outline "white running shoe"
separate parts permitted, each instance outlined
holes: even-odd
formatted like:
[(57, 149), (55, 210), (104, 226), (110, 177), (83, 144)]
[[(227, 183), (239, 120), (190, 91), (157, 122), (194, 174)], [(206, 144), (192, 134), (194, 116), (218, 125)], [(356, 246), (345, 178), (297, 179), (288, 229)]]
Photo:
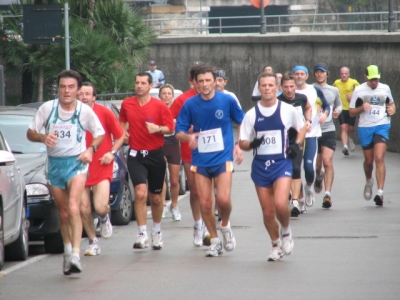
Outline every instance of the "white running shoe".
[(290, 255), (293, 250), (294, 246), (294, 243), (292, 237), (292, 233), (287, 234), (283, 235), (282, 236), (282, 249), (285, 255)]
[(100, 220), (100, 232), (102, 237), (106, 239), (110, 238), (112, 235), (113, 230), (112, 228), (112, 224), (111, 224), (109, 216), (107, 214), (107, 221), (103, 223)]
[(300, 213), (306, 213), (307, 209), (307, 207), (304, 199), (300, 199), (299, 201), (299, 205)]
[(211, 244), (209, 248), (206, 252), (206, 257), (216, 257), (222, 254), (223, 253), (222, 248), (222, 244), (220, 240), (218, 239), (215, 243), (211, 242)]
[(168, 207), (165, 205), (163, 208), (162, 218), (166, 218), (167, 216), (168, 211)]
[(284, 255), (281, 245), (273, 245), (273, 247), (269, 256), (268, 257), (268, 261), (279, 261)]
[(365, 200), (370, 200), (372, 197), (372, 190), (374, 182), (374, 180), (372, 177), (370, 182), (366, 182), (363, 195), (364, 195)]
[(315, 201), (314, 198), (313, 192), (311, 190), (307, 191), (306, 189), (305, 201), (306, 205), (310, 207), (313, 206)]
[(226, 228), (221, 227), (221, 231), (223, 236), (223, 246), (226, 251), (232, 251), (235, 249), (236, 245), (236, 241), (230, 226)]
[(89, 247), (86, 250), (84, 254), (86, 256), (94, 256), (99, 255), (101, 254), (101, 250), (99, 244), (99, 242), (97, 238), (96, 237), (90, 245), (89, 243)]
[(351, 151), (354, 152), (355, 150), (355, 144), (353, 140), (354, 139), (349, 139), (349, 146)]
[(299, 204), (298, 200), (293, 200), (291, 204), (291, 217), (298, 217), (298, 216), (301, 212), (299, 205)]
[(70, 255), (68, 254), (63, 254), (63, 271), (64, 275), (70, 275), (71, 271), (70, 273)]
[(140, 233), (136, 241), (133, 246), (134, 249), (143, 249), (149, 247), (148, 235), (143, 233)]
[(204, 225), (202, 225), (201, 228), (196, 228), (196, 226), (194, 226), (193, 237), (193, 243), (196, 247), (200, 247), (203, 246), (203, 241)]
[(70, 257), (70, 268), (69, 272), (72, 273), (80, 273), (82, 271), (82, 267), (80, 262), (80, 258), (79, 255), (75, 255), (74, 252)]
[(161, 250), (163, 246), (162, 232), (160, 231), (158, 232), (153, 232), (152, 235), (152, 248), (155, 250)]
[(181, 214), (179, 209), (178, 206), (174, 207), (171, 206), (171, 210), (172, 218), (174, 221), (181, 221)]

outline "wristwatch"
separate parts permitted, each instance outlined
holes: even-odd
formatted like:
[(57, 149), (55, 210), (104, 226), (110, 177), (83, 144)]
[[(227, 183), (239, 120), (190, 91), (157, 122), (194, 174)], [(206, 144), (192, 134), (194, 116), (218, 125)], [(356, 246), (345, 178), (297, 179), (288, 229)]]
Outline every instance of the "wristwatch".
[(115, 155), (117, 151), (112, 149), (111, 151), (110, 149), (110, 153), (114, 155)]
[(92, 148), (94, 153), (97, 151), (97, 147), (93, 145), (89, 146)]

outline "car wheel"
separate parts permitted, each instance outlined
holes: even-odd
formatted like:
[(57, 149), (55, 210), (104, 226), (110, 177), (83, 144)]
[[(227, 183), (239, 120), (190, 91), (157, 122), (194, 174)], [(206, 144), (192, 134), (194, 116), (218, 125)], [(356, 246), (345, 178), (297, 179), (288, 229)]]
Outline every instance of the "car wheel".
[(180, 168), (179, 179), (179, 195), (185, 195), (186, 193), (186, 178), (183, 165), (182, 164)]
[(29, 252), (29, 241), (28, 234), (29, 222), (26, 215), (26, 204), (24, 200), (23, 207), (21, 213), (22, 214), (21, 218), (20, 231), (19, 235), (16, 241), (9, 245), (5, 249), (5, 259), (13, 261), (26, 260), (28, 256)]
[(3, 221), (3, 212), (2, 207), (0, 202), (0, 270), (3, 268), (4, 264), (4, 238)]
[(54, 234), (45, 235), (44, 237), (44, 241), (45, 251), (47, 253), (55, 254), (64, 252), (64, 246), (60, 230), (58, 233)]
[(111, 212), (111, 221), (113, 225), (127, 225), (131, 221), (132, 215), (132, 205), (133, 205), (131, 192), (127, 181), (125, 181), (123, 189), (123, 192), (121, 201), (119, 209)]

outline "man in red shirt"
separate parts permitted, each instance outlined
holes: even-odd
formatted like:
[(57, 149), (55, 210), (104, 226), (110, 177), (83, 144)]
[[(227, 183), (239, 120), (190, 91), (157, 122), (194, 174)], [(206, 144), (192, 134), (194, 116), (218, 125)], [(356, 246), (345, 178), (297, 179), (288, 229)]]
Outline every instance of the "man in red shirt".
[[(195, 184), (194, 179), (194, 173), (190, 169), (192, 161), (192, 155), (191, 150), (187, 142), (180, 142), (181, 148), (181, 153), (182, 161), (184, 165), (185, 172), (188, 182), (190, 193), (190, 203), (193, 217), (195, 222), (193, 235), (194, 237), (193, 242), (195, 246), (199, 247), (204, 244), (209, 245), (210, 241), (210, 236), (207, 229), (204, 224), (202, 220), (198, 195)], [(195, 74), (197, 69), (203, 65), (201, 64), (195, 64), (190, 70), (189, 84), (193, 87), (192, 88), (179, 96), (174, 101), (170, 108), (170, 110), (174, 119), (177, 119), (179, 113), (182, 107), (187, 100), (192, 97), (198, 94), (197, 88), (197, 84), (195, 80)]]
[[(93, 85), (89, 82), (84, 82), (78, 94), (78, 99), (92, 108), (95, 113), (98, 117), (104, 129), (105, 133), (104, 140), (93, 155), (92, 161), (89, 165), (88, 177), (82, 197), (80, 209), (82, 222), (89, 239), (89, 247), (85, 252), (86, 256), (100, 255), (101, 251), (98, 240), (96, 236), (91, 210), (90, 195), (90, 189), (93, 193), (94, 210), (98, 214), (100, 222), (100, 233), (103, 238), (109, 238), (112, 234), (112, 226), (108, 215), (110, 208), (109, 203), (110, 185), (113, 175), (113, 170), (114, 156), (123, 143), (124, 139), (124, 132), (117, 119), (111, 110), (95, 103), (96, 97), (96, 91)], [(92, 134), (86, 131), (86, 142), (88, 148), (91, 145), (93, 138)]]
[(137, 222), (139, 229), (138, 240), (134, 243), (133, 248), (138, 249), (145, 248), (149, 246), (146, 223), (147, 219), (147, 192), (149, 192), (151, 203), (153, 221), (152, 236), (152, 248), (156, 250), (162, 249), (163, 244), (161, 228), (161, 223), (163, 208), (163, 204), (160, 196), (163, 186), (166, 167), (163, 150), (164, 140), (164, 134), (168, 134), (173, 133), (174, 128), (172, 115), (165, 103), (157, 99), (150, 96), (150, 90), (153, 86), (152, 77), (149, 73), (144, 72), (136, 75), (135, 82), (135, 91), (137, 96), (127, 98), (122, 102), (120, 114), (120, 123), (126, 132), (128, 131), (126, 135), (130, 148), (128, 159), (128, 169), (135, 191), (135, 207)]

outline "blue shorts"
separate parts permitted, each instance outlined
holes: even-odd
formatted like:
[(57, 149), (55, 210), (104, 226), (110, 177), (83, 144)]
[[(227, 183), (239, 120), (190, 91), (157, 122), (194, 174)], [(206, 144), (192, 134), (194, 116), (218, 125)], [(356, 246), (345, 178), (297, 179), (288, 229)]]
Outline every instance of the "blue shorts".
[(387, 140), (389, 140), (389, 133), (391, 126), (391, 124), (382, 124), (384, 125), (379, 125), (371, 127), (358, 127), (358, 137), (360, 141), (361, 146), (363, 147), (367, 147), (371, 145), (374, 141), (374, 135), (378, 135), (386, 139)]
[(226, 162), (215, 166), (207, 167), (195, 166), (191, 166), (190, 170), (195, 173), (198, 173), (208, 178), (215, 178), (219, 176), (219, 175), (223, 173), (228, 172), (232, 173), (233, 171), (233, 163), (232, 161), (228, 161)]
[(292, 178), (293, 170), (292, 163), (292, 159), (286, 158), (288, 159), (279, 160), (275, 161), (271, 160), (266, 160), (268, 161), (263, 160), (253, 159), (252, 166), (251, 177), (253, 181), (256, 186), (268, 188), (272, 186), (276, 180), (282, 177), (288, 177)]
[(77, 160), (78, 156), (58, 157), (51, 157), (49, 156), (47, 161), (46, 174), (47, 179), (49, 185), (61, 188), (65, 190), (67, 189), (67, 182), (73, 177), (77, 175), (87, 173), (88, 171), (88, 164)]

